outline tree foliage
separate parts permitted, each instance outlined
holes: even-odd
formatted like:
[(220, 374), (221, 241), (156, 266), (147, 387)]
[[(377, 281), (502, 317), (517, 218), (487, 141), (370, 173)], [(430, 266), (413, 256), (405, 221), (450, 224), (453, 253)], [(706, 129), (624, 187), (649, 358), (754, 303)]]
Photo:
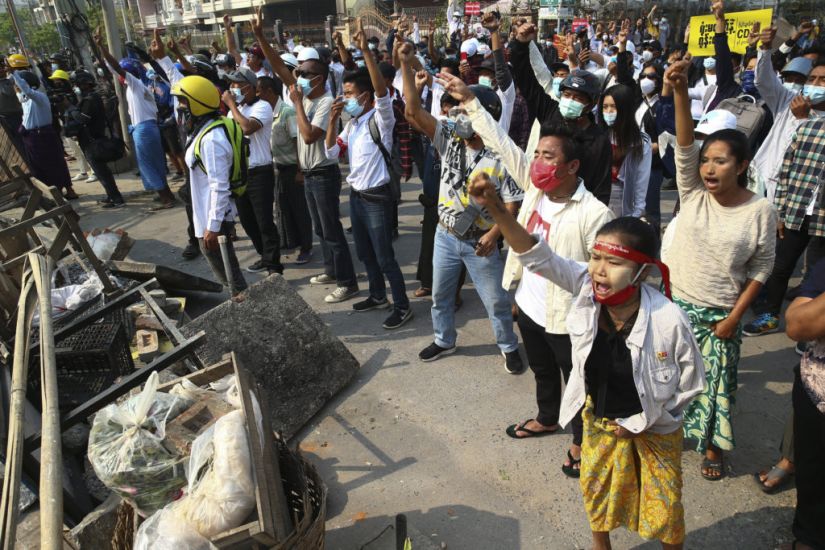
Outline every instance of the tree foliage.
[[(55, 51), (60, 48), (60, 40), (56, 25), (52, 24), (39, 25), (36, 21), (31, 10), (17, 5), (16, 11), (18, 22), (29, 48), (36, 53), (46, 53)], [(17, 34), (10, 14), (8, 12), (0, 14), (0, 45), (4, 52), (13, 47), (18, 49), (19, 45)]]

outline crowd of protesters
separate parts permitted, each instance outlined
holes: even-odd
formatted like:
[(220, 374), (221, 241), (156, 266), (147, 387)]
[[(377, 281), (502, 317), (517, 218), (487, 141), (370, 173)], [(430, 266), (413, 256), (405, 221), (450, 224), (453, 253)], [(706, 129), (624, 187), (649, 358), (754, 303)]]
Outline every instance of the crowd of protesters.
[[(352, 310), (389, 309), (382, 327), (397, 330), (414, 316), (409, 296), (431, 297), (433, 342), (418, 354), (426, 362), (457, 352), (456, 312), (467, 273), (484, 306), (507, 373), (526, 371), (519, 341), (536, 381), (536, 413), (505, 428), (514, 440), (547, 436), (570, 424), (573, 438), (560, 467), (567, 476), (579, 479), (596, 550), (610, 548), (609, 531), (622, 525), (669, 548), (681, 548), (685, 539), (681, 462), (684, 438), (702, 455), (701, 476), (712, 482), (726, 475), (725, 453), (735, 448), (734, 414), (742, 337), (779, 331), (783, 300), (790, 295), (784, 326), (801, 356), (778, 464), (754, 476), (760, 489), (772, 494), (796, 476), (797, 506), (793, 527), (796, 549), (825, 549), (825, 48), (817, 21), (805, 19), (784, 43), (776, 43), (776, 27), (752, 27), (746, 53), (730, 50), (723, 1), (711, 5), (716, 27), (710, 56), (688, 54), (689, 29), (675, 29), (655, 8), (637, 19), (591, 20), (579, 29), (543, 30), (527, 18), (516, 18), (505, 28), (497, 11), (470, 18), (449, 5), (444, 29), (401, 15), (386, 37), (369, 36), (356, 20), (349, 45), (338, 32), (330, 44), (312, 46), (285, 35), (272, 44), (266, 39), (260, 7), (250, 20), (254, 44), (238, 45), (231, 16), (223, 17), (227, 48), (193, 50), (187, 41), (155, 34), (147, 50), (128, 43), (126, 58), (115, 59), (97, 33), (98, 64), (94, 73), (70, 67), (59, 55), (36, 68), (20, 53), (7, 58), (0, 81), (0, 121), (28, 158), (33, 174), (75, 200), (73, 180), (99, 181), (105, 192), (102, 209), (126, 205), (100, 144), (113, 134), (112, 86), (122, 86), (130, 118), (129, 130), (143, 187), (157, 193), (155, 211), (184, 205), (188, 222), (187, 260), (203, 254), (217, 278), (239, 296), (247, 285), (232, 245), (238, 220), (260, 258), (244, 268), (247, 273), (282, 273), (287, 265), (311, 262), (315, 232), (324, 267), (310, 282), (334, 287), (324, 301), (337, 304), (357, 297)], [(416, 291), (409, 291), (395, 254), (401, 186), (417, 173), (423, 215)], [(347, 232), (367, 273), (368, 290), (361, 295)], [(661, 190), (674, 184), (678, 198), (674, 214), (662, 211)], [(222, 234), (230, 240), (227, 278), (217, 241)], [(339, 203), (344, 183), (348, 188), (348, 230)], [(801, 262), (804, 282), (791, 290), (788, 283)], [(77, 158), (80, 172), (72, 178), (66, 161)], [(287, 263), (283, 250), (298, 250)], [(169, 183), (183, 181), (175, 196)]]

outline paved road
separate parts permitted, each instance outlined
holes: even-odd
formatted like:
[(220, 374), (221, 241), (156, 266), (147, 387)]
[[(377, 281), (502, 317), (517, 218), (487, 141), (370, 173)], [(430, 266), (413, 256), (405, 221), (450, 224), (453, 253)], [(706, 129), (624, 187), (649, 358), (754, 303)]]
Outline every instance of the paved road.
[[(350, 303), (327, 305), (322, 298), (332, 287), (310, 287), (309, 278), (319, 272), (320, 248), (311, 264), (303, 266), (287, 265), (286, 277), (363, 365), (355, 380), (307, 425), (296, 439), (318, 467), (329, 488), (327, 549), (358, 549), (392, 523), (396, 513), (405, 513), (416, 535), (416, 548), (485, 549), (560, 549), (589, 548), (590, 537), (577, 482), (566, 478), (559, 469), (572, 436), (565, 434), (517, 442), (504, 435), (506, 425), (535, 415), (534, 384), (530, 373), (516, 377), (505, 372), (481, 303), (470, 283), (462, 290), (465, 304), (457, 316), (460, 349), (456, 354), (433, 363), (420, 363), (416, 354), (431, 341), (430, 301), (413, 298), (414, 320), (394, 333), (380, 328), (385, 312), (351, 313)], [(782, 333), (745, 340), (739, 374), (738, 404), (734, 415), (738, 448), (729, 455), (729, 476), (720, 482), (708, 482), (699, 477), (699, 455), (686, 447), (684, 458), (684, 500), (688, 533), (686, 548), (721, 549), (769, 549), (789, 539), (795, 496), (793, 488), (771, 497), (758, 491), (750, 475), (775, 459), (785, 419), (789, 415), (792, 368), (798, 361), (786, 336)], [(138, 180), (122, 179), (128, 208), (107, 212), (93, 204), (102, 191), (97, 183), (76, 186), (83, 198), (77, 203), (84, 229), (107, 226), (126, 229), (137, 241), (130, 255), (133, 259), (167, 264), (203, 276), (211, 276), (204, 259), (185, 262), (178, 255), (186, 243), (184, 211), (181, 207), (149, 215), (151, 196), (141, 193)], [(401, 236), (395, 247), (411, 294), (418, 286), (414, 279), (418, 251), (421, 208), (416, 199), (420, 186), (406, 183), (401, 213)], [(634, 534), (624, 531), (613, 534), (614, 548), (657, 548)], [(200, 295), (189, 302), (194, 315), (217, 303), (214, 296)], [(254, 262), (252, 245), (246, 238), (237, 244), (242, 266)], [(674, 192), (665, 193), (665, 209), (673, 204)], [(391, 548), (373, 543), (366, 548)]]

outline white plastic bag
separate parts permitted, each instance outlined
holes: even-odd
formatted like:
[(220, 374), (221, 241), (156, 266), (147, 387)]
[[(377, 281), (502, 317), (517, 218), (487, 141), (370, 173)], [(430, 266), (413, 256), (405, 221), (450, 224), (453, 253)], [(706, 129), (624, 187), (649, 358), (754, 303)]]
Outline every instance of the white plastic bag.
[(95, 235), (89, 234), (87, 237), (87, 241), (98, 259), (105, 261), (109, 260), (115, 251), (122, 237), (122, 236), (115, 232), (105, 231)]
[(210, 538), (226, 530), (240, 526), (255, 507), (256, 502), (248, 437), (243, 414), (239, 409), (219, 419), (211, 428), (202, 434), (193, 442), (189, 465), (189, 486), (185, 497), (168, 506), (181, 520), (190, 523), (201, 535)]
[(179, 496), (186, 481), (184, 470), (185, 457), (177, 456), (166, 449), (163, 444), (166, 422), (186, 409), (193, 402), (158, 391), (158, 373), (152, 373), (142, 393), (128, 399), (120, 405), (112, 404), (103, 409), (95, 416), (89, 439), (88, 457), (99, 479), (110, 489), (128, 501), (144, 516), (152, 514)]
[(208, 539), (202, 536), (189, 524), (183, 521), (168, 508), (164, 508), (153, 515), (140, 525), (134, 541), (133, 550), (218, 550)]

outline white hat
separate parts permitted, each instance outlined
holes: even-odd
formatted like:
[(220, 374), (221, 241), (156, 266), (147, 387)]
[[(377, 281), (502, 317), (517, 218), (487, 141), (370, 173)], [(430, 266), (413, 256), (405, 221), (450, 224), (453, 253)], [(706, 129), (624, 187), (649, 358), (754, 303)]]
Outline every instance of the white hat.
[(722, 109), (717, 109), (705, 113), (701, 118), (695, 129), (695, 133), (700, 134), (709, 135), (717, 131), (725, 129), (737, 129), (736, 117), (732, 112)]
[(315, 48), (309, 47), (305, 47), (300, 50), (300, 52), (297, 52), (297, 60), (300, 62), (311, 60), (321, 60), (318, 52)]
[(299, 62), (297, 58), (293, 54), (289, 53), (283, 53), (280, 57), (287, 66), (294, 68), (298, 66)]
[(293, 50), (293, 53), (297, 55), (300, 51), (304, 49), (304, 46), (300, 44), (299, 44), (295, 46)]
[(461, 44), (460, 51), (462, 53), (467, 54), (468, 57), (471, 57), (477, 54), (479, 42), (474, 38), (466, 40)]
[(477, 52), (478, 54), (486, 57), (487, 56), (491, 54), (491, 50), (489, 46), (485, 43), (481, 43), (478, 45)]

